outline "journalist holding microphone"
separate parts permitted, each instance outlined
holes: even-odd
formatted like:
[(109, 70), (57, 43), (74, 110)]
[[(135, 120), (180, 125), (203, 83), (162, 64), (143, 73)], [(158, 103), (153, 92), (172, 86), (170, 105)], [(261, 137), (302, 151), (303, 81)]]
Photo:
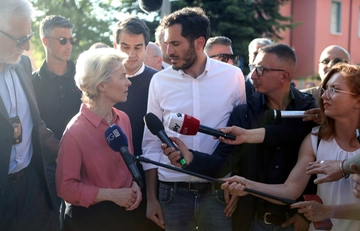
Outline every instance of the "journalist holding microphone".
[[(360, 154), (360, 145), (354, 131), (359, 128), (360, 120), (359, 116), (360, 108), (360, 67), (355, 65), (343, 64), (338, 64), (329, 71), (321, 86), (321, 92), (320, 109), (322, 121), (320, 126), (315, 127), (312, 131), (304, 140), (300, 148), (297, 162), (284, 184), (265, 184), (256, 182), (237, 176), (225, 179), (229, 183), (225, 183), (221, 188), (228, 188), (230, 192), (236, 195), (243, 195), (244, 185), (248, 188), (291, 199), (294, 199), (300, 196), (310, 177), (312, 165), (322, 166), (329, 162), (336, 162), (336, 169), (332, 168), (338, 176), (336, 181), (317, 185), (317, 195), (323, 200), (323, 205), (314, 201), (309, 201), (301, 202), (291, 205), (291, 208), (296, 209), (310, 220), (315, 222), (321, 222), (330, 218), (333, 224), (333, 230), (360, 230), (360, 203), (353, 193), (353, 187), (354, 181), (350, 178), (345, 169), (346, 161)], [(219, 138), (226, 143), (239, 143), (251, 140), (248, 136), (257, 132), (242, 129), (238, 127), (222, 128), (222, 132), (228, 133), (229, 132), (237, 136), (237, 140), (231, 141)], [(324, 177), (324, 173), (319, 172), (317, 177), (320, 178)], [(314, 226), (310, 226), (310, 230), (314, 230)]]
[(86, 51), (80, 55), (77, 61), (75, 78), (76, 84), (82, 92), (82, 104), (79, 112), (68, 124), (61, 140), (56, 177), (58, 195), (67, 202), (65, 215), (64, 230), (131, 230), (132, 216), (130, 211), (137, 208), (142, 198), (140, 189), (136, 182), (132, 182), (132, 176), (120, 154), (112, 150), (107, 143), (104, 133), (112, 123), (121, 127), (129, 140), (129, 151), (133, 154), (132, 133), (129, 118), (125, 113), (114, 108), (113, 105), (118, 102), (123, 102), (127, 100), (128, 89), (131, 83), (127, 78), (123, 63), (125, 59), (120, 52), (114, 49), (103, 48)]

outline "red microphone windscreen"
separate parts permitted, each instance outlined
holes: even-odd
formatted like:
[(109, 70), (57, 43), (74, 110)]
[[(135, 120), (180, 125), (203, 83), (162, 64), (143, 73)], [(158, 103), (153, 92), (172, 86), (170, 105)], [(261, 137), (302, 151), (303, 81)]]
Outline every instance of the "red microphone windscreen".
[(200, 126), (200, 121), (197, 119), (189, 115), (185, 114), (184, 115), (184, 120), (181, 129), (179, 133), (181, 134), (188, 135), (196, 135)]
[(177, 113), (172, 113), (170, 116), (169, 124), (168, 126), (171, 130), (184, 135), (195, 135), (200, 127), (200, 121), (193, 117), (185, 114)]

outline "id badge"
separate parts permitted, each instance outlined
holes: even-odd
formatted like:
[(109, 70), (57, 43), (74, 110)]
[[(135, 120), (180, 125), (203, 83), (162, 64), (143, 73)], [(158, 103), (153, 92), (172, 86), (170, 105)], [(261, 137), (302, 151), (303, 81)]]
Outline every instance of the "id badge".
[(13, 142), (14, 146), (16, 144), (18, 144), (22, 142), (22, 128), (19, 116), (14, 116), (16, 117), (10, 118), (10, 120), (14, 130), (14, 135)]

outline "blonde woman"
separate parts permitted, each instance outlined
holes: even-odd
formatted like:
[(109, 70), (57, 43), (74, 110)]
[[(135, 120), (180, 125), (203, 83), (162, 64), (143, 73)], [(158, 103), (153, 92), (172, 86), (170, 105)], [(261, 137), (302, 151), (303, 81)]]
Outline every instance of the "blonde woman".
[(58, 166), (56, 175), (58, 195), (67, 202), (64, 224), (64, 230), (131, 230), (131, 211), (137, 208), (142, 198), (140, 189), (136, 183), (132, 181), (132, 176), (119, 153), (114, 152), (107, 144), (104, 134), (109, 125), (116, 124), (122, 128), (129, 140), (129, 150), (133, 153), (132, 140), (132, 133), (129, 118), (125, 113), (114, 108), (113, 105), (118, 102), (123, 102), (127, 101), (128, 87), (132, 84), (127, 78), (123, 63), (125, 59), (120, 52), (113, 49), (104, 48), (85, 51), (80, 55), (77, 61), (75, 78), (76, 84), (82, 92), (82, 103), (79, 113), (69, 122), (61, 140), (58, 161)]

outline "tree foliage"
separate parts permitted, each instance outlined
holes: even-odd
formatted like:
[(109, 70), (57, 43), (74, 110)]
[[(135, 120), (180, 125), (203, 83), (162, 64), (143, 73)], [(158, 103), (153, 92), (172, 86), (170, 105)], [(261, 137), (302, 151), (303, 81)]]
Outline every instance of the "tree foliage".
[[(295, 24), (291, 23), (291, 18), (280, 15), (279, 10), (280, 5), (286, 4), (289, 0), (185, 0), (175, 0), (171, 2), (172, 12), (187, 6), (198, 6), (204, 9), (211, 22), (211, 36), (217, 36), (221, 35), (226, 36), (232, 39), (234, 52), (243, 57), (247, 65), (247, 46), (252, 39), (259, 37), (266, 37), (276, 40), (280, 39), (279, 32), (293, 28)], [(126, 14), (131, 15), (137, 15), (141, 18), (145, 18), (146, 14), (140, 10), (137, 0), (119, 0), (115, 1), (109, 0), (30, 0), (39, 12), (34, 23), (34, 31), (38, 31), (39, 23), (44, 16), (54, 14), (58, 14), (68, 18), (74, 25), (73, 31), (79, 42), (78, 45), (73, 47), (73, 52), (72, 59), (75, 60), (79, 53), (87, 49), (94, 43), (100, 41), (111, 45), (111, 27)], [(44, 57), (44, 52), (37, 32), (34, 40), (32, 40), (33, 49), (41, 61)], [(154, 32), (160, 20), (160, 12), (152, 13), (154, 21), (146, 22), (151, 32), (151, 40), (154, 40)]]

